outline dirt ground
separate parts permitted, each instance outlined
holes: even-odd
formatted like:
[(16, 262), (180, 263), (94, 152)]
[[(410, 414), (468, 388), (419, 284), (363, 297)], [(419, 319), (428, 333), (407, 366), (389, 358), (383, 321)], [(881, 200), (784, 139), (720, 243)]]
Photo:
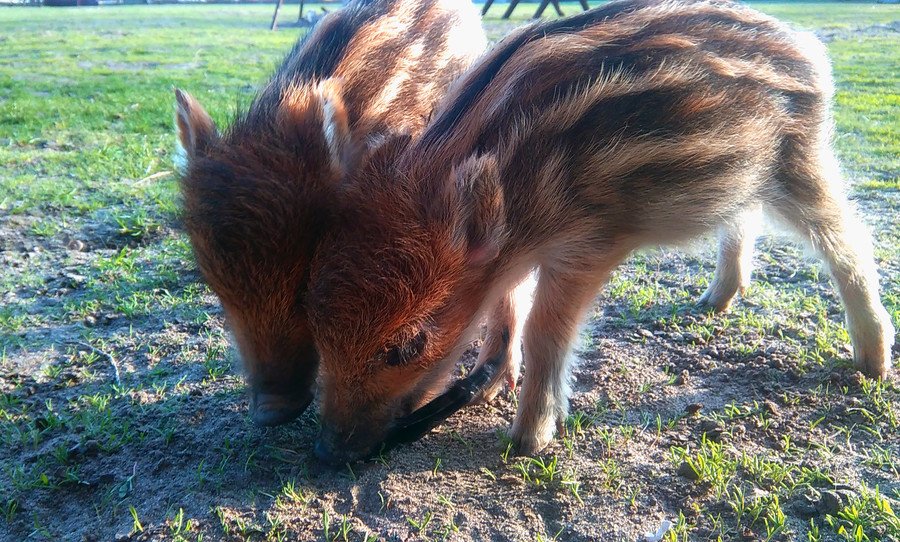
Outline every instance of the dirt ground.
[[(266, 430), (250, 424), (245, 391), (218, 302), (201, 284), (176, 219), (134, 229), (107, 217), (62, 226), (50, 236), (32, 235), (45, 217), (7, 212), (0, 215), (0, 268), (11, 278), (0, 295), (3, 305), (28, 307), (26, 313), (2, 312), (4, 341), (0, 361), (0, 540), (144, 541), (149, 540), (565, 540), (642, 541), (666, 520), (674, 523), (665, 540), (898, 540), (900, 529), (900, 394), (896, 374), (887, 382), (869, 381), (851, 367), (841, 308), (825, 273), (796, 246), (768, 234), (759, 241), (753, 288), (725, 315), (710, 315), (693, 307), (712, 275), (714, 250), (707, 241), (685, 250), (667, 249), (634, 255), (600, 295), (582, 338), (573, 375), (574, 391), (566, 432), (535, 460), (510, 454), (505, 433), (515, 411), (515, 398), (504, 394), (492, 404), (469, 407), (421, 440), (375, 460), (336, 470), (323, 467), (311, 454), (317, 427), (315, 407), (291, 425)], [(858, 209), (875, 234), (885, 298), (896, 321), (900, 294), (900, 191), (856, 189)], [(134, 277), (130, 297), (111, 288)], [(40, 321), (35, 315), (56, 312), (70, 316)], [(881, 36), (898, 30), (895, 23), (879, 30)], [(475, 350), (462, 363), (471, 368)], [(872, 176), (850, 175), (858, 183)]]

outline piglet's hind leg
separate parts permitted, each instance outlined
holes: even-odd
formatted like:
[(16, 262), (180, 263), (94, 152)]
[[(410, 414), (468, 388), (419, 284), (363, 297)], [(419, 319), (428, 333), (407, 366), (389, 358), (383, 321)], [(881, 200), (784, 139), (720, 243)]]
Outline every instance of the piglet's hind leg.
[(718, 229), (718, 259), (714, 277), (708, 288), (699, 300), (698, 305), (720, 312), (727, 310), (736, 294), (745, 290), (750, 285), (754, 244), (761, 228), (762, 214), (760, 207), (756, 205), (753, 209), (740, 213)]
[(533, 273), (504, 295), (492, 309), (488, 319), (485, 340), (480, 351), (476, 367), (480, 367), (489, 360), (494, 359), (498, 356), (502, 357), (499, 370), (490, 384), (480, 396), (481, 401), (489, 402), (493, 400), (503, 387), (504, 381), (513, 391), (520, 374), (522, 357), (522, 335), (525, 322), (532, 306), (536, 282)]

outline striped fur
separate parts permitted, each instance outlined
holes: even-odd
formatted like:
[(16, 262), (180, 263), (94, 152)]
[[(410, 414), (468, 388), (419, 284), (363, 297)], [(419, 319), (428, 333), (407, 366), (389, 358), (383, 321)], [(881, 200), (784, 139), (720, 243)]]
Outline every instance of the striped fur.
[(242, 357), (252, 392), (251, 410), (256, 422), (269, 425), (288, 421), (301, 412), (311, 400), (318, 361), (303, 306), (308, 265), (322, 232), (332, 218), (330, 208), (341, 177), (351, 172), (370, 143), (391, 134), (420, 132), (434, 106), (453, 80), (482, 52), (487, 43), (476, 10), (466, 3), (446, 0), (359, 0), (325, 17), (293, 50), (245, 111), (220, 135), (207, 114), (192, 97), (178, 91), (177, 121), (180, 139), (190, 161), (181, 183), (184, 196), (184, 219), (202, 275), (222, 301)]
[[(318, 254), (313, 266), (310, 303), (314, 336), (323, 359), (323, 430), (319, 446), (340, 462), (370, 452), (396, 417), (440, 392), (450, 373), (455, 355), (469, 340), (481, 314), (491, 313), (490, 333), (510, 332), (525, 314), (510, 315), (512, 290), (535, 268), (539, 278), (523, 335), (526, 373), (511, 437), (523, 453), (545, 447), (568, 408), (567, 358), (585, 312), (609, 274), (629, 253), (644, 246), (683, 242), (714, 228), (721, 232), (718, 273), (702, 301), (721, 311), (747, 282), (756, 209), (764, 209), (784, 222), (824, 257), (845, 304), (857, 363), (871, 376), (887, 373), (894, 331), (880, 301), (869, 239), (841, 192), (839, 173), (830, 148), (832, 81), (824, 48), (817, 40), (741, 4), (719, 1), (665, 1), (625, 0), (567, 19), (524, 27), (506, 38), (456, 82), (419, 138), (389, 140), (348, 182), (340, 201), (344, 221), (326, 234), (325, 244), (342, 250)], [(403, 366), (385, 366), (381, 358), (424, 330), (427, 345)], [(518, 371), (512, 350), (508, 356), (508, 374)]]

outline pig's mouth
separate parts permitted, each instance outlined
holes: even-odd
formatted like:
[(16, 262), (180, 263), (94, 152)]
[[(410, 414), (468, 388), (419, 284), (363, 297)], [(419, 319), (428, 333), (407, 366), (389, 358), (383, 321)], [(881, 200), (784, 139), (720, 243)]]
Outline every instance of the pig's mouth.
[(383, 445), (382, 450), (386, 451), (402, 444), (414, 442), (442, 423), (456, 412), (474, 401), (484, 390), (494, 378), (503, 360), (502, 354), (489, 359), (482, 365), (455, 383), (445, 392), (422, 407), (405, 416), (398, 419), (393, 425)]

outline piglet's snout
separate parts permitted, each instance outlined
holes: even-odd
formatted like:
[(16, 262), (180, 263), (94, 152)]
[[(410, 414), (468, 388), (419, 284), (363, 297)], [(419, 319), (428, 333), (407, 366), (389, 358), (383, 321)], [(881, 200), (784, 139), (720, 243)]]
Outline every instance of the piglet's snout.
[(376, 426), (372, 424), (358, 423), (350, 430), (336, 430), (330, 426), (324, 424), (316, 440), (314, 447), (314, 453), (318, 459), (329, 465), (338, 466), (369, 458), (375, 455), (380, 451), (384, 438), (384, 432), (378, 430)]

